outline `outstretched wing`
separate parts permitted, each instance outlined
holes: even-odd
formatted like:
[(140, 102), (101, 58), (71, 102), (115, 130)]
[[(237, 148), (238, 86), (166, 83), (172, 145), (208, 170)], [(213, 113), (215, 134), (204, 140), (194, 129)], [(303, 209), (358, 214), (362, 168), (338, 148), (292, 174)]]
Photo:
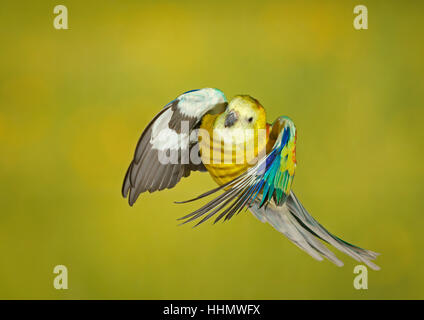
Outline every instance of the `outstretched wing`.
[(142, 134), (138, 142), (133, 159), (130, 164), (124, 179), (122, 190), (123, 197), (129, 196), (129, 204), (132, 206), (140, 194), (146, 191), (152, 192), (174, 187), (180, 180), (182, 176), (187, 177), (191, 171), (206, 171), (199, 157), (195, 160), (192, 155), (197, 155), (197, 128), (203, 116), (209, 112), (220, 112), (224, 110), (227, 104), (226, 98), (220, 90), (211, 88), (198, 89), (184, 93), (168, 104), (160, 111), (148, 125)]
[(185, 223), (204, 216), (198, 224), (207, 220), (215, 214), (219, 213), (215, 221), (215, 223), (225, 216), (225, 220), (229, 219), (236, 213), (240, 212), (243, 208), (250, 207), (256, 199), (260, 199), (259, 203), (259, 207), (265, 206), (273, 199), (277, 206), (283, 205), (290, 193), (295, 171), (296, 161), (295, 157), (296, 129), (294, 123), (287, 117), (280, 117), (273, 123), (268, 143), (269, 151), (265, 157), (259, 160), (257, 164), (233, 180), (217, 188), (205, 193), (194, 199), (182, 202), (183, 203), (193, 201), (204, 197), (214, 193), (220, 190), (225, 189), (223, 193), (199, 209), (180, 219), (187, 219)]

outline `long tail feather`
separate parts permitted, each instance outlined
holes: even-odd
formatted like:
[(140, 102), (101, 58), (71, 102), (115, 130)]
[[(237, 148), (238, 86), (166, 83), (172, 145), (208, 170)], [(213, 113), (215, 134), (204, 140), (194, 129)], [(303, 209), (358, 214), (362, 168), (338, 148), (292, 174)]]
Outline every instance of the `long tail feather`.
[(378, 255), (378, 253), (355, 246), (331, 234), (309, 214), (299, 201), (292, 191), (286, 202), (283, 206), (277, 206), (272, 202), (266, 208), (260, 207), (257, 201), (249, 209), (260, 221), (270, 223), (274, 228), (284, 234), (295, 244), (314, 258), (321, 261), (323, 256), (338, 266), (344, 265), (330, 250), (319, 241), (320, 239), (330, 244), (342, 252), (350, 256), (356, 260), (364, 263), (374, 270), (380, 270), (379, 266), (372, 262)]

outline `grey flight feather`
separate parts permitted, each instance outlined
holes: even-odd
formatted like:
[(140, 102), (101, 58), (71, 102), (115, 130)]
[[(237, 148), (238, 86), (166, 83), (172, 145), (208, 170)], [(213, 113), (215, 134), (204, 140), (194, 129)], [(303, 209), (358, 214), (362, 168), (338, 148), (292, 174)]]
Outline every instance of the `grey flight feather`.
[(342, 252), (350, 256), (356, 260), (364, 263), (374, 270), (380, 270), (379, 266), (372, 262), (378, 255), (378, 253), (355, 246), (344, 241), (330, 233), (309, 214), (299, 201), (292, 191), (286, 202), (283, 206), (276, 206), (272, 200), (267, 207), (259, 208), (257, 201), (249, 209), (257, 218), (263, 222), (267, 222), (283, 234), (300, 248), (316, 259), (321, 261), (323, 256), (338, 266), (344, 265), (330, 250), (319, 241), (320, 239), (330, 244)]

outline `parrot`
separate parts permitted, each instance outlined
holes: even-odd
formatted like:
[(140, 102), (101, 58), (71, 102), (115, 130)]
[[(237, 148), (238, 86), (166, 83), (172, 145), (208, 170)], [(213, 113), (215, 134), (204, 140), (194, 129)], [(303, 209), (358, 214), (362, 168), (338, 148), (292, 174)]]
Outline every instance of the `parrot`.
[(192, 171), (207, 172), (218, 186), (190, 200), (175, 202), (181, 204), (199, 200), (210, 196), (214, 198), (198, 209), (178, 219), (184, 224), (196, 220), (196, 226), (215, 216), (214, 223), (228, 220), (243, 210), (249, 210), (259, 221), (269, 224), (314, 259), (321, 261), (325, 258), (341, 268), (344, 264), (324, 243), (330, 245), (374, 270), (381, 268), (372, 261), (380, 254), (351, 244), (332, 234), (310, 215), (292, 190), (292, 186), (296, 168), (296, 150), (297, 130), (293, 121), (288, 116), (280, 116), (271, 124), (267, 123), (265, 109), (258, 100), (248, 95), (237, 95), (228, 102), (223, 92), (215, 88), (204, 88), (185, 92), (167, 104), (150, 122), (142, 133), (136, 146), (133, 158), (126, 172), (121, 192), (123, 197), (128, 199), (129, 206), (133, 206), (140, 194), (173, 188), (183, 177), (189, 177)]

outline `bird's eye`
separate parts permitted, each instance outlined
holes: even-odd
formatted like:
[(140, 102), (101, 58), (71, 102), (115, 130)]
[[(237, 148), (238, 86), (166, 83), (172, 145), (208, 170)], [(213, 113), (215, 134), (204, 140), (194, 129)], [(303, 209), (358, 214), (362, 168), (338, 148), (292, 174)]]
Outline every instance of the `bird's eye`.
[(253, 121), (253, 117), (249, 117), (251, 118), (248, 118), (248, 122), (251, 123)]

